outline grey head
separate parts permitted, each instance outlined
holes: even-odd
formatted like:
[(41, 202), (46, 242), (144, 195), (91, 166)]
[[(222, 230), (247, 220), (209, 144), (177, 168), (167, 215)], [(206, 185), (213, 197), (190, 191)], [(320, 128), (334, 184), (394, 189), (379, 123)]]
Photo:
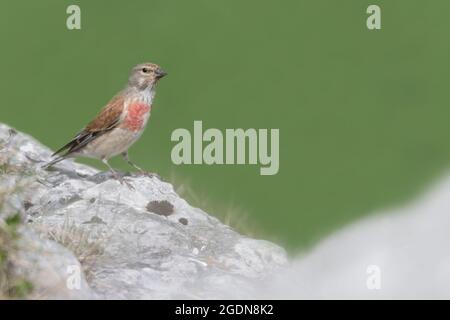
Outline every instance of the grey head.
[(152, 63), (143, 63), (135, 66), (132, 70), (129, 79), (128, 83), (129, 87), (131, 87), (141, 91), (141, 90), (152, 89), (160, 79), (167, 75), (167, 74), (161, 67), (156, 64)]

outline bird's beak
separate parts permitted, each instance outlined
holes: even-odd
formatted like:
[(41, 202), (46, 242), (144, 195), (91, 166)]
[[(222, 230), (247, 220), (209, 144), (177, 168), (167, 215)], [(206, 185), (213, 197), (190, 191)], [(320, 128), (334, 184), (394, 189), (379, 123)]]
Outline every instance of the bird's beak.
[(158, 69), (156, 72), (157, 78), (160, 79), (167, 75), (167, 71), (166, 73), (163, 69), (159, 68)]

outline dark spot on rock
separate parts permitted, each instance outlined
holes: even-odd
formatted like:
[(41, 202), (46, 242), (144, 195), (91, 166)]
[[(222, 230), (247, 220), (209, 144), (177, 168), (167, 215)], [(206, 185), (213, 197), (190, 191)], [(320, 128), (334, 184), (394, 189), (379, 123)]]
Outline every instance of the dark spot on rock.
[(25, 201), (27, 200), (23, 201), (23, 206), (25, 210), (27, 210), (31, 207), (34, 206), (32, 205), (34, 204), (29, 201)]
[(73, 203), (82, 199), (80, 195), (76, 194), (74, 195), (67, 196), (65, 197), (59, 198), (59, 201), (58, 199), (59, 204), (67, 205)]
[(76, 170), (76, 174), (78, 177), (85, 178), (89, 176), (88, 174), (81, 173), (77, 171)]
[(8, 132), (10, 136), (11, 137), (17, 134), (18, 133), (15, 129), (11, 128), (8, 130)]
[(188, 220), (185, 218), (180, 218), (179, 221), (181, 224), (186, 225), (188, 224)]
[(83, 224), (103, 224), (107, 225), (106, 224), (101, 218), (97, 216), (94, 216), (88, 221), (83, 222)]
[(150, 201), (147, 205), (146, 207), (149, 212), (152, 212), (159, 215), (167, 216), (171, 215), (174, 211), (174, 206), (169, 202), (165, 200), (160, 201), (154, 200), (156, 201)]
[(93, 203), (97, 200), (95, 198), (91, 198), (89, 201), (91, 203)]

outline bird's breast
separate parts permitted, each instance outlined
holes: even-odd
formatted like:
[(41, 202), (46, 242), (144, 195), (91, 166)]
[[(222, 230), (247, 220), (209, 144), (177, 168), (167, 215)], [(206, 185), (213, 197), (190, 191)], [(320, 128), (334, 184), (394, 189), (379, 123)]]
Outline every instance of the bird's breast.
[(123, 123), (121, 127), (128, 130), (136, 132), (142, 130), (145, 126), (150, 114), (151, 105), (144, 103), (140, 102), (136, 102), (130, 104), (127, 109), (127, 112)]

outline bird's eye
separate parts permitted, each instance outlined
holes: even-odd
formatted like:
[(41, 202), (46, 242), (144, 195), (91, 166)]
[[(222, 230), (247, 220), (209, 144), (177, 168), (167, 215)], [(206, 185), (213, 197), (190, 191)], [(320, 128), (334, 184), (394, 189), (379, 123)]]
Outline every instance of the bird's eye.
[(150, 69), (145, 67), (142, 69), (143, 74), (144, 73), (149, 73), (150, 71)]

